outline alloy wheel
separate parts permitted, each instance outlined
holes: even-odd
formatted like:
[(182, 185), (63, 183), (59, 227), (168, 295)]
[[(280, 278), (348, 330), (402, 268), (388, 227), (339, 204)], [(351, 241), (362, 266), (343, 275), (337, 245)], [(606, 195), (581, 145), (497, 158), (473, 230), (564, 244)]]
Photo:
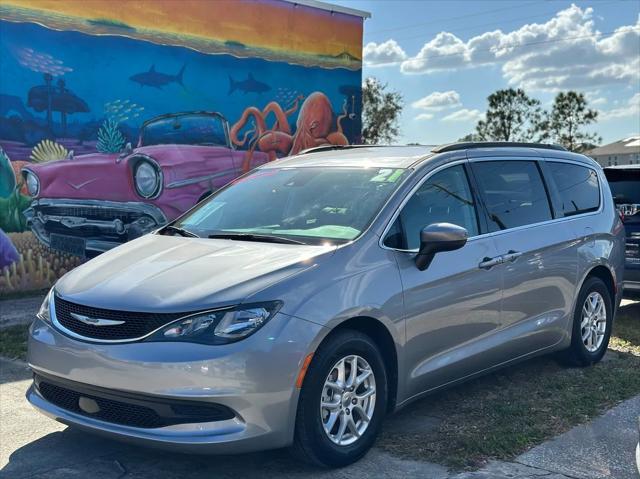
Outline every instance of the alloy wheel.
[(376, 393), (376, 386), (375, 377), (369, 364), (365, 359), (357, 355), (349, 355), (339, 360), (330, 371), (324, 383), (320, 405), (320, 413), (324, 431), (332, 442), (338, 445), (343, 446), (355, 443), (366, 431), (371, 421), (375, 409)]
[(599, 350), (604, 340), (607, 323), (607, 313), (604, 299), (599, 292), (594, 291), (589, 294), (583, 305), (582, 311), (581, 330), (582, 340), (585, 347), (589, 352), (593, 353)]

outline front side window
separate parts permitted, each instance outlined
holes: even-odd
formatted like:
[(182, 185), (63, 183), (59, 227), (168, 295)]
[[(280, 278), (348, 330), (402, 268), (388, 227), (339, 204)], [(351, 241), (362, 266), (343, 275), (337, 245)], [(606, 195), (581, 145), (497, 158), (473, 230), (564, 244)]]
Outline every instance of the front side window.
[(478, 224), (475, 203), (463, 165), (457, 165), (439, 172), (428, 178), (411, 197), (401, 211), (391, 228), (385, 240), (385, 245), (393, 248), (404, 249), (417, 249), (420, 245), (420, 231), (425, 227), (434, 223), (446, 222), (466, 228), (470, 236), (476, 236), (478, 232)]
[(562, 204), (561, 215), (568, 216), (598, 210), (600, 203), (600, 192), (598, 178), (596, 173), (593, 169), (573, 164), (557, 162), (547, 162), (548, 169), (556, 185)]
[(305, 167), (301, 168), (272, 168), (253, 171), (212, 196), (184, 217), (174, 225), (202, 237), (224, 234), (264, 236), (292, 238), (305, 243), (343, 242), (355, 239), (368, 227), (390, 196), (402, 182), (408, 173), (405, 169), (385, 168)]
[(532, 161), (483, 161), (473, 164), (474, 173), (488, 210), (490, 230), (497, 231), (541, 222), (553, 219), (547, 192), (536, 163)]

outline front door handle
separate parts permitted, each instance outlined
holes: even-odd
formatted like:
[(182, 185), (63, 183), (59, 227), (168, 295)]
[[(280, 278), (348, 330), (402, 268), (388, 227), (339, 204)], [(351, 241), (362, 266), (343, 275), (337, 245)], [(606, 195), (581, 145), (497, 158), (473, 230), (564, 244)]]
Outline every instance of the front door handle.
[(482, 262), (479, 263), (479, 268), (482, 269), (488, 270), (495, 266), (499, 265), (503, 262), (503, 258), (500, 256), (492, 258), (487, 257), (483, 258)]
[(524, 253), (511, 250), (508, 253), (502, 256), (504, 262), (514, 262)]

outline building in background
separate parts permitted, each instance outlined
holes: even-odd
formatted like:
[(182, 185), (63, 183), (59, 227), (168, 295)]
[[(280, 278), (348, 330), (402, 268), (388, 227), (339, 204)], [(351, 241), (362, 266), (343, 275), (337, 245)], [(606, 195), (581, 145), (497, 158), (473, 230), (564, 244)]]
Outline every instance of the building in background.
[(640, 136), (632, 136), (591, 150), (585, 153), (598, 162), (602, 167), (634, 164), (640, 164)]
[(185, 0), (122, 0), (115, 9), (113, 0), (3, 0), (0, 6), (0, 226), (0, 250), (19, 253), (0, 256), (0, 293), (48, 287), (57, 277), (81, 262), (83, 252), (104, 250), (170, 220), (231, 179), (258, 164), (321, 144), (359, 143), (361, 130), (362, 32), (367, 13), (312, 0), (219, 0), (212, 2)]

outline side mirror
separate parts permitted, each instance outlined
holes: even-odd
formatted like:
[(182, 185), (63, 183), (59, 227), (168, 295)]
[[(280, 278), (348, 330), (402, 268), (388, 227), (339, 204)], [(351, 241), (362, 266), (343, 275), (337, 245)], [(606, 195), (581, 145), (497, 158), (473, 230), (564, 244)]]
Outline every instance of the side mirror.
[(423, 228), (420, 233), (420, 248), (415, 260), (417, 268), (422, 271), (426, 269), (431, 263), (436, 253), (456, 250), (461, 248), (466, 244), (468, 237), (468, 233), (466, 229), (462, 227), (448, 223), (434, 223)]

